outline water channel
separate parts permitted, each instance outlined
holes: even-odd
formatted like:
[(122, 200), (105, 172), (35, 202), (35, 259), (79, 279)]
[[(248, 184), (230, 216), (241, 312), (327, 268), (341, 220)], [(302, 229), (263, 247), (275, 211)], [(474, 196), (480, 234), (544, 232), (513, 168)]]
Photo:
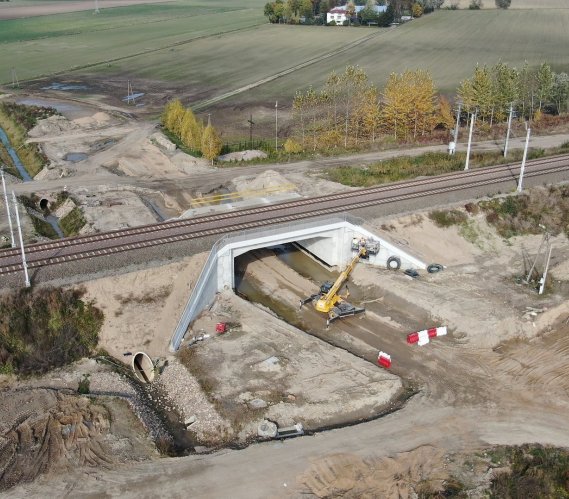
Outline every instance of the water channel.
[[(31, 176), (28, 173), (21, 161), (16, 152), (12, 147), (5, 131), (0, 126), (0, 139), (6, 149), (24, 182), (28, 182), (33, 180)], [(60, 239), (65, 237), (63, 232), (59, 224), (59, 219), (53, 215), (41, 215), (38, 211), (38, 215), (30, 212), (30, 216), (34, 216), (48, 223), (53, 229)]]
[(27, 171), (24, 166), (21, 162), (16, 152), (12, 147), (9, 140), (7, 135), (4, 130), (0, 126), (0, 139), (6, 149), (14, 164), (21, 176), (24, 182), (28, 182), (32, 180), (32, 178)]

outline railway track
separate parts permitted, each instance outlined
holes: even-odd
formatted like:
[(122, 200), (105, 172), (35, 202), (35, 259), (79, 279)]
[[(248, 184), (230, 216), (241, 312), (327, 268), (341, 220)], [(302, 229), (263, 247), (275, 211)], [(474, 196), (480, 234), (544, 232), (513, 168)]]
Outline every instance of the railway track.
[[(94, 258), (142, 248), (239, 231), (275, 224), (341, 212), (352, 209), (362, 208), (457, 191), (515, 180), (519, 174), (519, 165), (509, 164), (459, 172), (345, 192), (240, 210), (232, 212), (171, 221), (138, 227), (26, 246), (27, 263), (30, 269), (89, 258)], [(526, 165), (525, 178), (569, 171), (569, 154), (530, 161)], [(21, 271), (20, 249), (15, 248), (0, 250), (0, 275)]]

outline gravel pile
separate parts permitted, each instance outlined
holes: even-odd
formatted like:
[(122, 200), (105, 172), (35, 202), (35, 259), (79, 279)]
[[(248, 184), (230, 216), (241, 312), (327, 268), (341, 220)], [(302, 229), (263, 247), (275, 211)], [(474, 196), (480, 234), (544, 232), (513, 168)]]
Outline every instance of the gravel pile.
[(127, 377), (121, 375), (115, 372), (107, 371), (109, 372), (98, 372), (91, 377), (90, 382), (90, 393), (96, 395), (117, 396), (125, 399), (151, 436), (152, 440), (162, 439), (171, 440), (171, 437), (151, 407), (145, 401), (145, 396), (142, 391), (130, 382)]
[(195, 422), (188, 425), (188, 430), (194, 432), (198, 441), (212, 445), (223, 442), (232, 430), (229, 423), (221, 417), (215, 408), (209, 401), (199, 384), (183, 365), (174, 358), (169, 358), (168, 364), (155, 384), (165, 392), (180, 415), (187, 424), (195, 418)]

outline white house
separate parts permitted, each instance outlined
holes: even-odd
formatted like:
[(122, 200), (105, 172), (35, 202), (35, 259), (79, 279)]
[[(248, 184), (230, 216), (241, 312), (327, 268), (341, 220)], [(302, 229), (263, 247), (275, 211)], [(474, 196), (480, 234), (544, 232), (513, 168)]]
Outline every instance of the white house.
[[(348, 21), (349, 16), (347, 14), (347, 5), (342, 5), (344, 6), (339, 6), (332, 9), (327, 13), (327, 24), (333, 21), (335, 21), (337, 25), (343, 25), (344, 21)], [(380, 13), (386, 12), (388, 6), (375, 6), (374, 9), (378, 15)], [(355, 6), (356, 15), (366, 7), (364, 6)]]

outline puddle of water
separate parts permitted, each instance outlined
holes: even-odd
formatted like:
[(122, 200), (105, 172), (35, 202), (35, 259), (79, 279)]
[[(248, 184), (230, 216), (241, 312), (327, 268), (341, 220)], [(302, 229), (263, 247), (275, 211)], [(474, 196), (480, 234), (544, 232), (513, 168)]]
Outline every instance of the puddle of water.
[(3, 129), (0, 126), (0, 139), (5, 147), (13, 162), (21, 176), (24, 182), (28, 182), (32, 180), (32, 178), (27, 171), (24, 166), (21, 162), (16, 152), (11, 146), (8, 137)]
[(79, 162), (85, 160), (88, 156), (88, 154), (79, 152), (73, 152), (65, 155), (63, 158), (66, 161), (72, 162), (74, 163)]
[(135, 93), (128, 96), (126, 96), (122, 98), (122, 101), (128, 102), (129, 101), (135, 101), (136, 99), (141, 97), (145, 95), (145, 93)]
[(49, 86), (41, 87), (42, 90), (53, 90), (66, 91), (87, 90), (88, 86), (81, 84), (69, 84), (56, 82), (52, 82)]

